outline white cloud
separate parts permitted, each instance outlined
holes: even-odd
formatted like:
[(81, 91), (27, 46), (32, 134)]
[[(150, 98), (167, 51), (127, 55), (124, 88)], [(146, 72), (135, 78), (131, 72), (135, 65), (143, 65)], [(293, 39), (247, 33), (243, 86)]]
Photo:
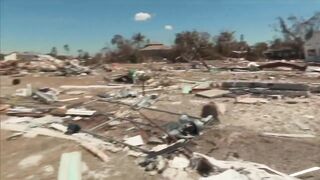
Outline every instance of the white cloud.
[(136, 13), (134, 17), (134, 20), (137, 21), (145, 21), (151, 19), (152, 16), (148, 13), (142, 12), (138, 12), (140, 13)]
[(169, 30), (173, 30), (173, 26), (171, 25), (166, 25), (165, 24), (164, 29)]

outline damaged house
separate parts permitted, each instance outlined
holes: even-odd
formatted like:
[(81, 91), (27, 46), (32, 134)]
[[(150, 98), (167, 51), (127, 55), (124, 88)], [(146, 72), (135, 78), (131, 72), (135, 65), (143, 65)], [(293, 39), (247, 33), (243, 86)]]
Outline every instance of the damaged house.
[(320, 31), (316, 32), (315, 32), (311, 38), (307, 41), (305, 42), (304, 46), (305, 60), (308, 61), (316, 62), (320, 62)]
[(139, 50), (139, 51), (142, 56), (144, 60), (160, 60), (167, 59), (169, 56), (172, 49), (172, 48), (161, 43), (151, 43), (149, 44), (148, 44), (143, 48)]

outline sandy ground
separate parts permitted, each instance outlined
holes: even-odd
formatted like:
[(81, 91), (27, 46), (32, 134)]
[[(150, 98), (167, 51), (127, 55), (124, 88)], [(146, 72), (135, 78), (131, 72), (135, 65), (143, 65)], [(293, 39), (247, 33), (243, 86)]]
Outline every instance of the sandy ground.
[[(183, 95), (179, 89), (165, 92), (160, 95), (160, 99), (152, 107), (176, 112), (199, 116), (203, 105), (209, 102), (214, 101), (226, 107), (226, 111), (221, 117), (221, 123), (207, 128), (203, 131), (201, 136), (194, 138), (192, 148), (195, 151), (210, 155), (218, 159), (229, 159), (236, 158), (265, 164), (282, 172), (291, 173), (312, 167), (320, 165), (320, 109), (320, 96), (314, 95), (308, 98), (289, 98), (278, 100), (271, 99), (265, 104), (237, 104), (233, 98), (225, 98), (209, 99), (197, 97), (193, 94)], [(124, 153), (107, 153), (111, 158), (109, 163), (103, 163), (75, 143), (64, 140), (46, 137), (27, 138), (23, 137), (8, 141), (5, 139), (13, 132), (1, 131), (1, 179), (56, 179), (60, 157), (63, 152), (81, 151), (85, 168), (83, 179), (133, 179), (159, 179), (160, 175), (150, 176), (141, 169), (134, 163), (135, 158), (129, 157)], [(24, 88), (29, 82), (34, 88), (41, 87), (47, 87), (58, 88), (62, 85), (105, 85), (104, 76), (111, 77), (112, 73), (103, 73), (98, 75), (69, 77), (49, 77), (44, 74), (31, 75), (20, 77), (22, 84), (15, 86), (10, 85), (13, 77), (5, 76), (0, 77), (2, 102), (7, 102), (18, 105), (33, 104), (38, 101), (30, 100), (21, 100), (10, 96), (19, 88)], [(296, 82), (319, 83), (319, 76), (312, 76), (298, 72), (265, 72), (247, 73), (223, 72), (209, 73), (196, 71), (192, 72), (178, 72), (157, 72), (159, 77), (166, 77), (174, 80), (183, 79), (200, 81), (245, 80), (270, 81), (270, 77), (276, 82)], [(316, 135), (316, 138), (302, 139), (294, 139), (271, 137), (263, 137), (258, 134), (263, 132), (284, 133), (304, 133)], [(116, 128), (105, 127), (99, 131), (105, 135), (111, 135), (120, 140), (129, 133), (124, 130), (133, 126), (129, 123), (123, 123)], [(96, 109), (103, 112), (126, 111), (127, 107), (100, 102), (86, 104), (87, 108)], [(171, 121), (176, 121), (178, 116), (144, 110), (142, 112), (160, 124)], [(72, 103), (90, 101), (90, 97), (105, 91), (99, 90), (97, 91), (89, 91), (81, 95), (62, 95), (58, 98), (80, 97), (81, 99)], [(95, 117), (90, 120), (81, 121), (77, 122), (85, 128), (91, 128), (105, 120), (100, 117)], [(304, 179), (313, 180), (320, 179), (320, 172), (311, 174)], [(131, 64), (129, 68), (137, 68)], [(57, 103), (56, 106), (64, 105)], [(30, 164), (24, 166), (26, 162)], [(1, 120), (6, 118), (2, 116)]]

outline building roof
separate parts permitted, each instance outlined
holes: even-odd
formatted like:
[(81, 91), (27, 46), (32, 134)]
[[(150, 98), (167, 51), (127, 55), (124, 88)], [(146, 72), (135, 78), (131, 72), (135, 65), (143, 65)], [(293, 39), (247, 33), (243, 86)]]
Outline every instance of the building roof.
[(171, 47), (163, 45), (164, 44), (158, 43), (152, 43), (148, 44), (143, 48), (139, 50), (141, 51), (156, 50), (170, 50), (171, 48)]
[(12, 52), (6, 55), (10, 55), (15, 53), (19, 55), (25, 55), (32, 56), (36, 56), (40, 54), (41, 53), (31, 52), (19, 52), (16, 51)]
[(317, 32), (314, 32), (312, 37), (308, 40), (306, 41), (305, 45), (309, 45), (320, 44), (320, 31), (315, 31)]

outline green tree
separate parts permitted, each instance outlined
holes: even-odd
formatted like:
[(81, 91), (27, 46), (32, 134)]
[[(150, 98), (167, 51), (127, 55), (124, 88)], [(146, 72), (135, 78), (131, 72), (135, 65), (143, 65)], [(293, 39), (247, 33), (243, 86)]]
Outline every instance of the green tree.
[(174, 47), (177, 55), (179, 55), (182, 59), (186, 61), (199, 60), (208, 56), (208, 49), (213, 49), (213, 45), (211, 41), (210, 40), (210, 34), (206, 32), (190, 31), (183, 31), (185, 32), (178, 33), (176, 34), (175, 41), (174, 40), (175, 45)]
[(84, 52), (83, 55), (83, 57), (82, 58), (86, 60), (90, 58), (90, 54), (88, 52)]
[(236, 50), (236, 40), (234, 36), (235, 32), (236, 31), (222, 31), (219, 35), (215, 36), (214, 39), (216, 47), (218, 53), (224, 56), (231, 56), (232, 51), (235, 50)]
[(123, 45), (124, 45), (126, 41), (122, 35), (116, 34), (116, 36), (115, 34), (111, 40), (111, 44), (114, 45), (115, 45), (119, 48)]
[(135, 43), (141, 42), (141, 37), (137, 38), (136, 41), (129, 39), (124, 38), (122, 35), (117, 34), (116, 36), (115, 34), (111, 40), (111, 44), (116, 46), (116, 49), (107, 53), (106, 57), (109, 57), (111, 62), (130, 62), (135, 63), (139, 62), (140, 59), (138, 51), (139, 48)]

